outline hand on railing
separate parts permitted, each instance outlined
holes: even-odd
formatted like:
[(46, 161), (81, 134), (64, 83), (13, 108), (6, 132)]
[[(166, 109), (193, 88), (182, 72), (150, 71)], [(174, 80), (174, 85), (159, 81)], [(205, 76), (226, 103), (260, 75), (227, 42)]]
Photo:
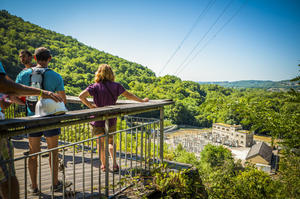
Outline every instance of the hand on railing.
[(92, 104), (88, 107), (92, 109), (93, 108), (98, 108), (94, 103), (90, 103)]
[(59, 95), (52, 92), (51, 91), (41, 90), (41, 97), (44, 98), (50, 98), (57, 102), (63, 102), (63, 100)]

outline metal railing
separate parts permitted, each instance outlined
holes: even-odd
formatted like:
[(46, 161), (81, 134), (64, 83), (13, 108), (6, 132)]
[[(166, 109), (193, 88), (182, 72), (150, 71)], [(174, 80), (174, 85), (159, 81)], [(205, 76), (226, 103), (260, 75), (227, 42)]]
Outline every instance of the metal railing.
[[(50, 117), (36, 118), (27, 117), (11, 119), (0, 121), (0, 137), (5, 138), (15, 135), (19, 135), (57, 128), (61, 128), (62, 132), (60, 138), (58, 147), (41, 151), (33, 154), (25, 155), (18, 153), (8, 161), (11, 165), (14, 164), (16, 168), (16, 175), (19, 181), (21, 198), (30, 198), (27, 189), (29, 185), (28, 164), (27, 165), (28, 158), (36, 157), (38, 164), (38, 186), (41, 191), (39, 198), (52, 197), (70, 198), (110, 197), (122, 191), (132, 183), (131, 178), (143, 170), (149, 170), (153, 162), (157, 162), (163, 159), (163, 107), (174, 102), (166, 100), (155, 100), (147, 103), (134, 103), (122, 102), (114, 106), (105, 107), (94, 109), (71, 111), (64, 115)], [(56, 150), (59, 151), (59, 177), (65, 185), (68, 180), (73, 184), (69, 187), (63, 186), (62, 193), (55, 193), (53, 189), (49, 189), (54, 185), (53, 171), (53, 167), (49, 170), (47, 161), (45, 157), (49, 154), (52, 158)], [(109, 168), (112, 163), (109, 159), (109, 137), (113, 139), (114, 152), (119, 168), (118, 172), (113, 172), (109, 169), (101, 171), (101, 148), (97, 151), (96, 144), (104, 140), (104, 150), (106, 162), (105, 168)], [(102, 136), (93, 137), (88, 122), (97, 120), (105, 120), (105, 132)], [(150, 118), (142, 118), (126, 115), (133, 115), (139, 113), (147, 112), (160, 110), (160, 119)], [(109, 133), (108, 119), (118, 117), (117, 131)], [(53, 165), (53, 160), (51, 157), (50, 164)], [(10, 186), (8, 192), (12, 189)]]

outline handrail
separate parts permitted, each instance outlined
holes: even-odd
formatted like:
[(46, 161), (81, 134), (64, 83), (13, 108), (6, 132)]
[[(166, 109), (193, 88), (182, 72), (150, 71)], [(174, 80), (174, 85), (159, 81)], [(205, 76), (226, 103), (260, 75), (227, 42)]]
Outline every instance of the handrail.
[(119, 104), (111, 106), (107, 106), (93, 109), (86, 109), (82, 110), (70, 111), (63, 115), (43, 117), (26, 117), (10, 119), (0, 121), (0, 137), (7, 137), (29, 133), (38, 132), (42, 130), (47, 130), (67, 126), (71, 124), (78, 124), (92, 121), (109, 119), (129, 114), (136, 114), (148, 111), (156, 110), (160, 110), (163, 106), (175, 103), (171, 100), (151, 100), (150, 102), (144, 103), (133, 103), (129, 104), (124, 102), (123, 104)]
[[(80, 99), (78, 98), (80, 97), (72, 96), (66, 96), (67, 100), (67, 103), (76, 103), (74, 104), (78, 103), (80, 104), (82, 103)], [(116, 104), (127, 104), (140, 103), (135, 101), (130, 100), (117, 100)], [(92, 98), (88, 98), (86, 99), (90, 102), (93, 102), (93, 99)], [(152, 101), (157, 101), (155, 102), (163, 101), (167, 101), (165, 100), (150, 100)]]

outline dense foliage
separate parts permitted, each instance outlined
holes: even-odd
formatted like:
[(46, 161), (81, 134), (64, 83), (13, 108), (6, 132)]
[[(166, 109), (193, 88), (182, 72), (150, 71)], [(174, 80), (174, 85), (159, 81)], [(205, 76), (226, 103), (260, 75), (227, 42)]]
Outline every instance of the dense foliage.
[(70, 36), (66, 36), (40, 27), (25, 21), (18, 17), (10, 15), (7, 11), (2, 10), (0, 13), (0, 52), (1, 58), (0, 58), (9, 76), (14, 80), (16, 76), (22, 69), (18, 56), (20, 49), (27, 49), (33, 53), (36, 47), (44, 46), (51, 50), (53, 58), (50, 62), (49, 67), (60, 73), (64, 80), (66, 87), (67, 94), (72, 95), (77, 95), (83, 89), (93, 82), (94, 75), (100, 63), (106, 63), (112, 66), (117, 76), (117, 80), (122, 83), (124, 87), (128, 88), (128, 83), (133, 80), (146, 81), (151, 78), (155, 77), (154, 73), (150, 70), (138, 64), (123, 59), (87, 46), (80, 42)]

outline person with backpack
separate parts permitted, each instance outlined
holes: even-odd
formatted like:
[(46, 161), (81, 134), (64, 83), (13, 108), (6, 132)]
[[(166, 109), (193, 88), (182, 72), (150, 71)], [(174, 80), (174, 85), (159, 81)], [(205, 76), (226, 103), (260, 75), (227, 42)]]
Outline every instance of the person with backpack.
[[(6, 161), (10, 159), (13, 154), (13, 146), (11, 142), (8, 138), (0, 138), (0, 198), (5, 199), (19, 199), (19, 185), (18, 180), (15, 174), (14, 163), (7, 163)], [(62, 98), (52, 92), (30, 87), (15, 83), (7, 77), (7, 76), (1, 61), (0, 62), (0, 95), (7, 94), (12, 96), (29, 95), (34, 95), (38, 96), (39, 95), (44, 98), (50, 98), (58, 102), (62, 101)], [(1, 111), (1, 110), (6, 108), (12, 103), (4, 99), (6, 98), (0, 98), (0, 114), (1, 115), (0, 120), (5, 119), (5, 115)]]
[[(64, 85), (62, 77), (54, 71), (48, 68), (48, 65), (52, 58), (49, 50), (45, 47), (41, 47), (36, 49), (34, 54), (34, 58), (37, 62), (37, 66), (23, 71), (19, 74), (16, 80), (16, 83), (20, 83), (29, 86), (46, 90), (57, 93), (63, 100), (66, 104), (66, 95), (64, 89)], [(58, 140), (60, 132), (60, 129), (54, 129), (41, 132), (29, 134), (28, 136), (29, 140), (29, 154), (40, 152), (40, 139), (43, 134), (46, 138), (48, 149), (54, 148), (58, 146)], [(40, 192), (38, 188), (37, 181), (37, 155), (29, 158), (28, 162), (28, 166), (31, 180), (31, 184), (28, 191), (32, 193), (32, 195), (38, 195)], [(55, 150), (52, 157), (50, 153), (50, 158), (49, 165), (53, 157), (53, 165), (50, 165), (50, 169), (53, 166), (54, 173), (52, 174), (54, 178), (54, 185), (50, 187), (55, 191), (61, 191), (63, 187), (63, 182), (60, 180), (58, 180), (58, 152), (59, 151)], [(38, 100), (37, 96), (30, 96), (26, 98), (27, 116), (31, 116), (35, 114), (35, 106)], [(65, 183), (65, 187), (71, 186), (71, 183)]]
[[(94, 108), (112, 105), (115, 105), (118, 98), (121, 95), (128, 99), (133, 100), (139, 102), (147, 102), (150, 100), (147, 98), (141, 99), (133, 94), (125, 90), (125, 88), (119, 83), (115, 82), (115, 77), (112, 69), (109, 65), (105, 64), (101, 64), (95, 74), (95, 83), (89, 86), (83, 91), (79, 95), (81, 102), (90, 108)], [(105, 134), (105, 121), (96, 121), (91, 123), (93, 136), (99, 136)], [(109, 153), (112, 158), (113, 162), (113, 171), (115, 172), (119, 170), (119, 167), (116, 161), (115, 152), (115, 146), (113, 146), (113, 137), (109, 135)], [(97, 138), (97, 148), (99, 152), (99, 146), (100, 144), (101, 155), (100, 157), (101, 161), (101, 167), (102, 171), (106, 171), (106, 164), (104, 146), (104, 138), (100, 138), (101, 144)], [(116, 124), (117, 118), (112, 118), (114, 119), (109, 119), (109, 132), (113, 132), (116, 131)], [(93, 96), (94, 104), (88, 101), (86, 97)]]

